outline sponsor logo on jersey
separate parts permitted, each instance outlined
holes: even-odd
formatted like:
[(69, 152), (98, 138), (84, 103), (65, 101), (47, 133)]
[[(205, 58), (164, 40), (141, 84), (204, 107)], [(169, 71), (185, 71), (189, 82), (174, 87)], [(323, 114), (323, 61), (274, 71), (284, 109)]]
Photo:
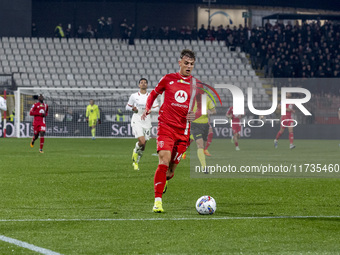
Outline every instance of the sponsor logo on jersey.
[(178, 103), (182, 103), (186, 102), (186, 101), (188, 98), (188, 96), (186, 92), (182, 90), (180, 90), (176, 92), (175, 95), (175, 99)]

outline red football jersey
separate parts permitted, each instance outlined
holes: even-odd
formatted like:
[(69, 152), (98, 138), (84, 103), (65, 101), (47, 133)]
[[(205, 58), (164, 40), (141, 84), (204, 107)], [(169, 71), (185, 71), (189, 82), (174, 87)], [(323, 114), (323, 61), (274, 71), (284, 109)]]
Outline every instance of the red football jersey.
[[(228, 110), (227, 114), (233, 116), (231, 117), (232, 119), (232, 123), (240, 123), (241, 115), (234, 115), (233, 112), (233, 106), (231, 106)], [(239, 125), (241, 124), (237, 124), (235, 125)]]
[[(154, 90), (152, 90), (156, 93), (151, 93), (147, 100), (146, 109), (151, 109), (153, 102), (157, 96), (164, 93), (164, 101), (160, 109), (158, 119), (161, 126), (162, 121), (163, 122), (170, 126), (183, 130), (184, 135), (190, 128), (189, 122), (186, 119), (189, 110), (191, 87), (190, 87), (192, 76), (183, 76), (178, 73), (171, 73), (164, 76), (160, 81)], [(197, 87), (200, 87), (197, 83)], [(199, 92), (196, 90), (197, 94)], [(192, 106), (193, 108), (194, 101)]]
[[(48, 105), (44, 103), (38, 102), (34, 104), (33, 104), (31, 109), (30, 111), (30, 115), (33, 116), (34, 116), (33, 126), (41, 125), (45, 125), (45, 118), (48, 114)], [(44, 113), (44, 117), (43, 115)]]
[(291, 119), (292, 117), (292, 111), (288, 111), (288, 109), (294, 110), (293, 109), (293, 104), (286, 104), (286, 115), (282, 115), (282, 119)]

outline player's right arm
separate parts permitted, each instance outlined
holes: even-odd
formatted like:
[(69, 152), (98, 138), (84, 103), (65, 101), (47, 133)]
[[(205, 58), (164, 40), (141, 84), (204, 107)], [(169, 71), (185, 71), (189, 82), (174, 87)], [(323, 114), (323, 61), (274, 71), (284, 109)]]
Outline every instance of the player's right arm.
[(125, 109), (128, 111), (133, 111), (134, 113), (138, 113), (138, 110), (134, 105), (135, 102), (133, 94), (129, 97), (129, 99)]
[(48, 114), (48, 106), (49, 105), (45, 104), (45, 118)]
[(37, 109), (35, 104), (33, 104), (30, 110), (30, 116), (36, 116), (37, 114)]

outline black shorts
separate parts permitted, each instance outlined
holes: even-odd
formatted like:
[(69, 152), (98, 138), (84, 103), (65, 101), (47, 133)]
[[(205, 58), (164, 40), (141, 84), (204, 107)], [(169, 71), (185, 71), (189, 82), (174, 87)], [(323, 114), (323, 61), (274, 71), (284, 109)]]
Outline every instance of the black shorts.
[(195, 141), (201, 138), (205, 141), (207, 141), (207, 139), (209, 131), (209, 124), (207, 123), (193, 123), (195, 122), (191, 123), (191, 136), (192, 134)]

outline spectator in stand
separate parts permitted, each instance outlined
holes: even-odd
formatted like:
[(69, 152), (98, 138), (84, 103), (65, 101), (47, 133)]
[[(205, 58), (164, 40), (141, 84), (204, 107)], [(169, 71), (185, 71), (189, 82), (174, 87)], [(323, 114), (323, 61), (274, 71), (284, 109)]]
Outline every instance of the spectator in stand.
[(283, 77), (289, 78), (292, 77), (292, 67), (289, 63), (287, 59), (284, 63), (283, 70)]
[(273, 71), (274, 77), (281, 78), (283, 77), (283, 73), (282, 66), (280, 62), (275, 62), (274, 66), (274, 70)]
[(180, 32), (179, 31), (179, 35), (178, 39), (183, 40), (185, 39), (186, 35), (186, 27), (184, 26), (182, 26)]
[(113, 36), (113, 27), (112, 18), (110, 17), (108, 17), (105, 23), (104, 30), (104, 37), (107, 38), (112, 38)]
[(152, 26), (150, 29), (150, 38), (156, 40), (154, 39), (158, 39), (158, 37), (157, 37), (158, 35), (158, 31), (156, 27), (157, 26)]
[(56, 27), (54, 31), (54, 36), (58, 38), (64, 38), (65, 36), (62, 26), (62, 25), (60, 22)]
[(125, 17), (122, 22), (120, 24), (120, 38), (124, 41), (128, 39), (128, 29), (129, 27), (127, 23), (127, 19)]
[(140, 34), (141, 39), (150, 39), (151, 37), (150, 30), (148, 26), (144, 26), (142, 29), (141, 36)]
[(35, 23), (32, 23), (31, 34), (32, 37), (38, 37), (38, 31)]
[(186, 27), (185, 40), (191, 40), (192, 36), (192, 31), (190, 27), (191, 26), (188, 26)]
[(310, 58), (310, 63), (311, 71), (314, 72), (318, 69), (317, 68), (315, 57), (313, 53)]
[(103, 38), (104, 36), (105, 22), (106, 24), (105, 19), (105, 17), (103, 16), (97, 20), (97, 37), (99, 38)]
[(226, 37), (225, 39), (226, 32), (225, 34), (225, 30), (224, 30), (222, 25), (221, 25), (219, 26), (218, 26), (216, 34), (216, 40), (221, 41), (225, 41)]
[(71, 24), (69, 24), (65, 32), (65, 38), (67, 38), (67, 39), (72, 37)]
[(162, 40), (166, 39), (165, 34), (165, 27), (160, 27), (158, 30), (157, 34), (157, 38)]
[(315, 75), (316, 77), (321, 78), (325, 78), (325, 76), (326, 76), (322, 66), (320, 65), (319, 64), (318, 70)]
[(249, 51), (251, 62), (252, 67), (253, 69), (257, 69), (257, 49), (254, 41), (251, 45), (251, 47)]
[(198, 40), (198, 32), (196, 26), (194, 26), (191, 31), (191, 40)]
[(226, 44), (228, 47), (233, 46), (234, 46), (234, 39), (232, 33), (230, 33), (227, 37), (226, 42)]
[(79, 38), (84, 38), (85, 35), (84, 30), (82, 26), (79, 26), (77, 30), (76, 37)]
[(307, 77), (311, 77), (312, 76), (312, 72), (311, 65), (308, 64), (306, 70), (306, 75)]
[(208, 26), (206, 31), (206, 35), (205, 40), (209, 41), (213, 41), (214, 40), (213, 33), (213, 32), (210, 26)]
[(207, 36), (207, 32), (204, 25), (202, 23), (201, 27), (198, 32), (198, 36), (199, 40), (205, 40), (205, 39)]
[(301, 60), (301, 64), (304, 66), (308, 65), (309, 63), (308, 58), (307, 60), (307, 56), (308, 55), (304, 54)]
[(258, 53), (258, 57), (259, 67), (261, 69), (263, 69), (264, 65), (265, 65), (267, 53), (266, 48), (267, 47), (263, 44), (262, 44), (260, 49)]
[(92, 28), (92, 26), (90, 23), (87, 27), (85, 35), (86, 38), (93, 38), (95, 37), (95, 33)]
[(273, 75), (273, 69), (275, 62), (275, 55), (271, 55), (271, 57), (268, 61), (267, 64), (267, 68), (265, 68), (266, 72), (265, 73), (265, 77), (270, 77), (270, 79)]
[(172, 27), (169, 33), (169, 39), (176, 40), (178, 39), (178, 32), (176, 27)]
[(129, 45), (134, 45), (134, 40), (136, 35), (135, 24), (133, 24), (129, 27), (128, 34), (128, 41)]

